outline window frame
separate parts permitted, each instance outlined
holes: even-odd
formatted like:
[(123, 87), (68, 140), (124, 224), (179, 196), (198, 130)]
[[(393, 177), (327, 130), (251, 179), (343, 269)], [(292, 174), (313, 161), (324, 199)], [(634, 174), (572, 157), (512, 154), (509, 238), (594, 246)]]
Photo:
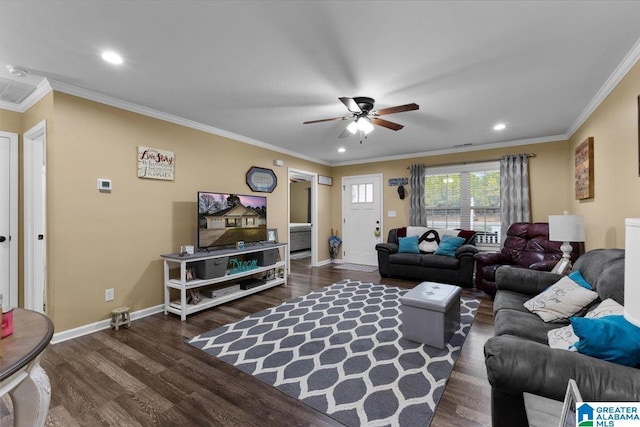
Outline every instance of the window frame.
[[(495, 161), (464, 163), (453, 165), (426, 167), (424, 172), (425, 188), (425, 199), (426, 197), (426, 178), (431, 175), (456, 174), (500, 171), (500, 160)], [(461, 201), (460, 208), (460, 217), (462, 217), (464, 212), (471, 209), (470, 202), (470, 188), (463, 187), (470, 187), (461, 181), (460, 190), (460, 197)], [(496, 250), (500, 248), (500, 234), (496, 240), (490, 243), (479, 239), (476, 244), (481, 250)], [(424, 209), (426, 210), (430, 208), (425, 204)], [(427, 215), (427, 220), (429, 223), (429, 215)], [(461, 222), (460, 227), (464, 228)], [(473, 227), (471, 223), (469, 227)]]

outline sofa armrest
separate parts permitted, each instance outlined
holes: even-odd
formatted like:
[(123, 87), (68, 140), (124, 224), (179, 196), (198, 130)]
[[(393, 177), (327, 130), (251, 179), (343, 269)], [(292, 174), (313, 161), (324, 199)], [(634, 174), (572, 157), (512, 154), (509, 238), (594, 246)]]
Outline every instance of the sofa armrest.
[(526, 392), (557, 400), (564, 400), (568, 379), (574, 379), (582, 396), (585, 401), (640, 401), (640, 369), (625, 366), (591, 357), (575, 352), (551, 348), (543, 344), (508, 335), (490, 338), (485, 344), (484, 349), (488, 379), (492, 387), (503, 393), (517, 395)]
[(478, 250), (476, 246), (471, 244), (464, 244), (458, 248), (455, 253), (455, 257), (459, 258), (463, 256), (473, 256), (478, 253)]
[(546, 271), (552, 271), (555, 266), (558, 262), (559, 261), (554, 259), (552, 260), (547, 260), (541, 261), (531, 264), (528, 268), (533, 270)]
[(390, 254), (395, 253), (398, 251), (398, 244), (392, 243), (379, 243), (375, 245), (375, 250), (385, 252)]
[(502, 266), (496, 270), (496, 286), (498, 290), (508, 290), (517, 292), (528, 295), (535, 295), (540, 293), (563, 277), (562, 275), (544, 271), (532, 270), (508, 266)]

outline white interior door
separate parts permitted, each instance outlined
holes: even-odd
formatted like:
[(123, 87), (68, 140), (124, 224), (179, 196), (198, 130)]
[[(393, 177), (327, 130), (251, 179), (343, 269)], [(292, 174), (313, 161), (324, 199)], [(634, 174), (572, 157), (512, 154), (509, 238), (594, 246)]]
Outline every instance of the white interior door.
[(5, 311), (11, 307), (16, 307), (18, 302), (18, 271), (18, 256), (17, 252), (18, 238), (18, 183), (18, 134), (0, 132), (0, 291), (2, 295), (2, 306)]
[(346, 177), (343, 178), (343, 241), (342, 245), (343, 253), (343, 262), (368, 265), (377, 265), (377, 253), (374, 246), (381, 242), (382, 218), (382, 174), (371, 175)]
[(46, 203), (46, 129), (44, 121), (24, 133), (24, 145), (23, 149), (24, 165), (24, 279), (25, 296), (24, 301), (25, 308), (40, 312), (45, 312), (46, 290)]

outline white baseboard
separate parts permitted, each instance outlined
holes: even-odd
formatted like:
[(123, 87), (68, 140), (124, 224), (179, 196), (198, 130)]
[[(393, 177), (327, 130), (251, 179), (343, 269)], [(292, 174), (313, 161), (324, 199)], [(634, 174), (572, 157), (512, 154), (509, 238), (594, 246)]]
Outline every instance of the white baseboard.
[(342, 261), (341, 259), (337, 259), (333, 261), (330, 259), (325, 259), (327, 260), (319, 261), (317, 265), (318, 267), (326, 265), (329, 265), (333, 263), (342, 263)]
[[(51, 344), (56, 344), (65, 341), (83, 336), (91, 333), (110, 328), (111, 324), (111, 319), (108, 319), (101, 321), (75, 328), (60, 332), (54, 334), (51, 341)], [(164, 304), (159, 305), (147, 308), (130, 313), (131, 321), (149, 316), (164, 311)]]

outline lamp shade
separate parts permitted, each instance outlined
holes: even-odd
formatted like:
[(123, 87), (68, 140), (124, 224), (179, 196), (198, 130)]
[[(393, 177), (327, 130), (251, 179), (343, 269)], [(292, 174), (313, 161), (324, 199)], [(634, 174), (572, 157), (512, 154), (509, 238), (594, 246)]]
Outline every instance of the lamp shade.
[(625, 274), (624, 281), (624, 315), (627, 320), (640, 328), (640, 218), (627, 218), (625, 221), (626, 226), (625, 237), (625, 266), (624, 270)]
[(585, 242), (585, 234), (584, 217), (581, 215), (549, 215), (549, 239), (553, 241), (568, 242)]

